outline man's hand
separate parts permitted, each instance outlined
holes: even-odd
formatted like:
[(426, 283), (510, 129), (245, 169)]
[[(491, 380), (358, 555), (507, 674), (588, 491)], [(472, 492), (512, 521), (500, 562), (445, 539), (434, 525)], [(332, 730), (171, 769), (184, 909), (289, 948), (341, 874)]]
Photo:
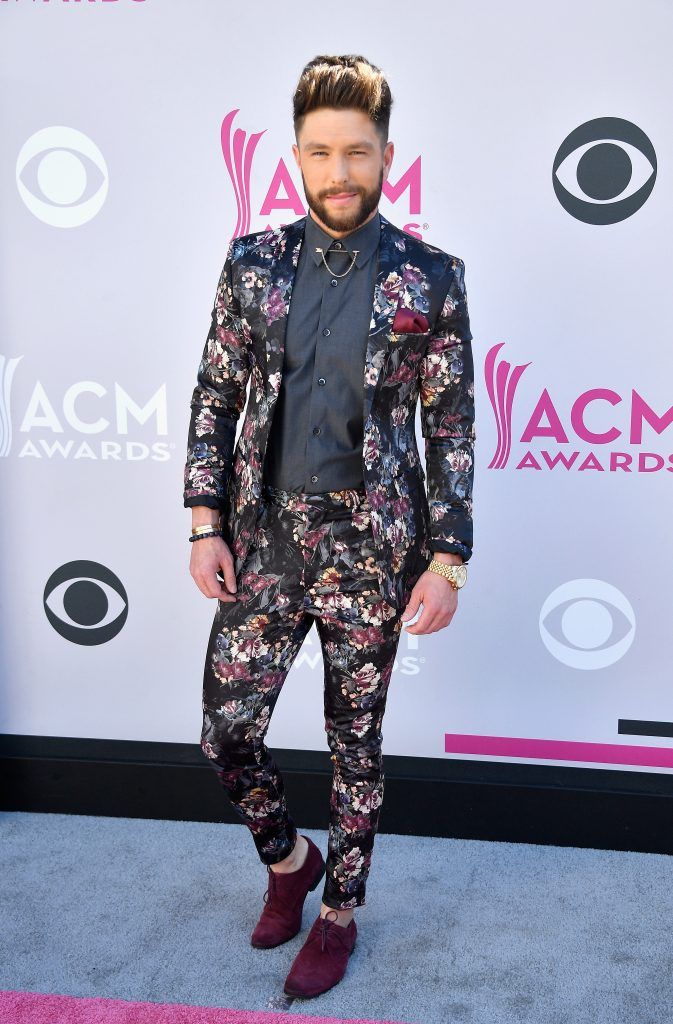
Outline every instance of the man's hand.
[[(233, 556), (228, 546), (221, 536), (213, 536), (191, 542), (190, 573), (201, 591), (206, 597), (217, 598), (223, 601), (237, 601)], [(215, 516), (210, 510), (197, 508), (192, 526), (216, 522)], [(216, 574), (221, 571), (224, 581), (225, 587)]]
[[(407, 626), (407, 633), (426, 634), (440, 630), (450, 623), (457, 608), (457, 591), (449, 580), (437, 573), (426, 570), (421, 576), (412, 590), (409, 602), (402, 616), (402, 621), (405, 622), (415, 616), (421, 603), (423, 604), (423, 612), (414, 626)], [(461, 564), (463, 560), (456, 554), (442, 552), (433, 554), (434, 558), (447, 564)]]

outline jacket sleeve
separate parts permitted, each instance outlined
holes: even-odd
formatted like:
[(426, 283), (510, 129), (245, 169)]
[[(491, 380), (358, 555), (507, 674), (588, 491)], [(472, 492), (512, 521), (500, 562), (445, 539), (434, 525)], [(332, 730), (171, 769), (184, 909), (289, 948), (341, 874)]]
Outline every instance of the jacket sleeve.
[(458, 552), (466, 563), (471, 556), (473, 541), (472, 500), (474, 465), (474, 374), (464, 264), (459, 258), (450, 257), (452, 272), (448, 290), (421, 363), (421, 426), (425, 442), (426, 484), (431, 526), (429, 546), (432, 551)]
[(210, 325), (197, 374), (197, 382), (191, 397), (191, 415), (188, 431), (186, 464), (184, 470), (184, 506), (204, 505), (223, 511), (226, 506), (227, 483), (233, 460), (237, 421), (245, 405), (247, 384), (251, 366), (248, 328), (241, 320), (240, 309), (233, 290), (232, 267), (232, 252), (235, 240), (231, 241), (217, 287)]

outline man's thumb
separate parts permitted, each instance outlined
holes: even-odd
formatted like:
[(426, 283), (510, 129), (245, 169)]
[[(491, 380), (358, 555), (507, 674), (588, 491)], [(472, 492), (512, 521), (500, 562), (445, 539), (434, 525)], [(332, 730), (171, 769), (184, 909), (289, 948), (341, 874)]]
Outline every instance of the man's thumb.
[(418, 610), (420, 603), (420, 598), (412, 596), (401, 618), (405, 621), (414, 616)]

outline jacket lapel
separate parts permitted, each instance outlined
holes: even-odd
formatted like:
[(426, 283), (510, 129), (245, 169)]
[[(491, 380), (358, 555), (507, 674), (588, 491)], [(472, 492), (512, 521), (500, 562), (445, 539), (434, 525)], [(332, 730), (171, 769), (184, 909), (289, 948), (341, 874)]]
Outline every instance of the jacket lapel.
[[(273, 234), (269, 254), (269, 271), (271, 279), (270, 295), (273, 296), (274, 308), (270, 322), (268, 312), (264, 317), (267, 321), (265, 340), (265, 349), (267, 377), (272, 383), (271, 401), (275, 401), (278, 395), (283, 364), (287, 321), (292, 293), (301, 246), (304, 236), (305, 217), (277, 229)], [(278, 377), (273, 379), (276, 373)]]
[(367, 342), (364, 373), (363, 419), (367, 421), (377, 389), (383, 378), (382, 372), (390, 346), (393, 324), (400, 297), (404, 265), (406, 257), (406, 247), (403, 234), (380, 213), (381, 236), (378, 254), (378, 265), (375, 281), (370, 328)]

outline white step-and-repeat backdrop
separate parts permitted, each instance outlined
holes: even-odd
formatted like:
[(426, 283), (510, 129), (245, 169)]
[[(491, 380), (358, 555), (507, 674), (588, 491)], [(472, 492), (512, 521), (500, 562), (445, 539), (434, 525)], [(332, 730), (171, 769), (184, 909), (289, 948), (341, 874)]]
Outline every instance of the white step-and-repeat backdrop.
[[(215, 602), (200, 594), (188, 572), (190, 511), (181, 504), (189, 403), (229, 237), (296, 219), (307, 211), (292, 154), (291, 96), (303, 64), (320, 52), (360, 52), (383, 68), (392, 87), (395, 158), (380, 209), (392, 221), (465, 260), (476, 378), (474, 552), (452, 625), (430, 636), (402, 636), (384, 724), (385, 753), (667, 772), (673, 771), (673, 682), (670, 656), (673, 456), (671, 250), (673, 203), (673, 7), (665, 2), (567, 2), (561, 9), (538, 3), (342, 2), (334, 13), (310, 3), (245, 5), (218, 0), (0, 0), (3, 102), (1, 207), (0, 478), (2, 501), (0, 652), (0, 732), (21, 734), (199, 742), (202, 668)], [(314, 627), (290, 673), (267, 735), (271, 746), (326, 750), (322, 711), (322, 656)]]

